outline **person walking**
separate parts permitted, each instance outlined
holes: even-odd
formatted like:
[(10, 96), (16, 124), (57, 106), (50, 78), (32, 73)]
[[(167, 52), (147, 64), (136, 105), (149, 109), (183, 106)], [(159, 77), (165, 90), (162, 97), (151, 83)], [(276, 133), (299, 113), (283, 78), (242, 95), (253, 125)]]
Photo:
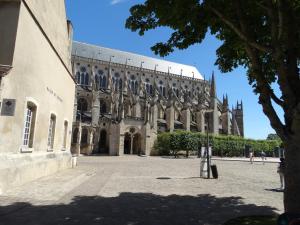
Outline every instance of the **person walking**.
[(264, 165), (265, 163), (266, 157), (266, 153), (263, 151), (261, 151), (261, 158)]
[(280, 182), (281, 184), (280, 189), (283, 190), (284, 190), (285, 187), (284, 178), (285, 162), (285, 159), (284, 158), (280, 158), (280, 162), (278, 166), (277, 173), (279, 174), (280, 178)]
[(249, 154), (250, 159), (250, 163), (253, 164), (254, 158), (254, 154), (252, 150)]

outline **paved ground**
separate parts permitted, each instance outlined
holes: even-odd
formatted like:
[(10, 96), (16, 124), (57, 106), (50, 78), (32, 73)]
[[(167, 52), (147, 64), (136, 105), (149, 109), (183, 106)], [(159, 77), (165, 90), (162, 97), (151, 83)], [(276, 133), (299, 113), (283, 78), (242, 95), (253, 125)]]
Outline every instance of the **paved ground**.
[(279, 185), (279, 179), (276, 170), (277, 164), (256, 162), (252, 166), (249, 162), (216, 160), (219, 172), (219, 180), (199, 179), (199, 159), (173, 159), (154, 157), (145, 157), (129, 156), (127, 157), (80, 157), (77, 169), (70, 169), (11, 190), (0, 197), (0, 225), (21, 224), (27, 225), (54, 224), (81, 224), (88, 225), (92, 224), (145, 225), (176, 224), (185, 225), (189, 224), (212, 225), (219, 225), (230, 218), (243, 215), (282, 213), (282, 193), (275, 190)]
[[(230, 161), (234, 161), (251, 162), (248, 160), (250, 160), (249, 158), (241, 157), (213, 157), (214, 160)], [(261, 157), (254, 157), (253, 160), (253, 162), (257, 163), (261, 162), (268, 163), (279, 163), (280, 161), (280, 159), (278, 158), (274, 158), (268, 157), (265, 159), (263, 161)]]

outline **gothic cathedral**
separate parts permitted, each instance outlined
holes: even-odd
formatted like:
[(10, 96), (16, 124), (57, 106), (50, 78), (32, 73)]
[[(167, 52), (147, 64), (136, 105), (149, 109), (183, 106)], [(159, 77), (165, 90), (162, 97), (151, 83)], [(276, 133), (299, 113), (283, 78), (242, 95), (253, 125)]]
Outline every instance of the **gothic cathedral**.
[(199, 132), (209, 132), (215, 134), (234, 135), (243, 136), (243, 107), (242, 102), (230, 111), (227, 96), (223, 97), (222, 102), (217, 98), (214, 74), (209, 82), (205, 80), (195, 67), (143, 56), (131, 53), (91, 45), (77, 42), (73, 42), (72, 56), (73, 74), (77, 84), (75, 100), (72, 142), (72, 153), (79, 154), (105, 154), (112, 155), (135, 154), (149, 155), (159, 132), (172, 132), (178, 130), (183, 130)]

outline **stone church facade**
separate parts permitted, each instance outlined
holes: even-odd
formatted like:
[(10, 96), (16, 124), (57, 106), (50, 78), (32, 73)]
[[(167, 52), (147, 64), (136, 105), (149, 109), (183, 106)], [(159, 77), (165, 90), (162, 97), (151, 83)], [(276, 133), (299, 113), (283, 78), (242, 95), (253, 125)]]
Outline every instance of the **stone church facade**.
[(141, 154), (149, 155), (159, 132), (172, 132), (178, 130), (183, 130), (199, 132), (207, 132), (217, 134), (244, 136), (243, 119), (243, 106), (241, 102), (230, 110), (227, 96), (220, 101), (217, 97), (214, 75), (210, 81), (205, 80), (195, 67), (166, 61), (121, 51), (77, 42), (73, 42), (72, 59), (73, 73), (77, 83), (76, 88), (72, 140), (71, 149), (73, 154), (106, 154), (110, 155)]

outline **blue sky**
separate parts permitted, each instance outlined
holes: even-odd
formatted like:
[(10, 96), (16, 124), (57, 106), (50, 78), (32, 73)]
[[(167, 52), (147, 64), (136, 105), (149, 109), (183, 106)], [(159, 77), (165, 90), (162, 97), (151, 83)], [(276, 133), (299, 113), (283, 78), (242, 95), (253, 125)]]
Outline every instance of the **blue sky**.
[[(157, 58), (149, 48), (159, 41), (167, 40), (170, 30), (163, 28), (148, 32), (142, 37), (137, 34), (125, 29), (125, 21), (129, 14), (129, 8), (135, 4), (144, 2), (139, 0), (66, 0), (67, 12), (68, 18), (72, 21), (74, 28), (74, 40), (102, 46), (136, 53)], [(213, 37), (208, 35), (202, 44), (193, 46), (186, 50), (180, 51), (178, 50), (164, 58), (167, 60), (196, 66), (202, 75), (209, 78), (214, 70), (216, 79), (218, 96), (222, 99), (223, 94), (228, 94), (230, 106), (235, 105), (237, 101), (243, 100), (244, 108), (244, 116), (245, 136), (250, 138), (261, 139), (266, 138), (269, 133), (274, 133), (267, 118), (262, 112), (262, 108), (258, 103), (258, 98), (253, 92), (247, 81), (246, 72), (242, 67), (230, 73), (222, 74), (214, 64), (216, 57), (215, 51), (221, 43)]]

